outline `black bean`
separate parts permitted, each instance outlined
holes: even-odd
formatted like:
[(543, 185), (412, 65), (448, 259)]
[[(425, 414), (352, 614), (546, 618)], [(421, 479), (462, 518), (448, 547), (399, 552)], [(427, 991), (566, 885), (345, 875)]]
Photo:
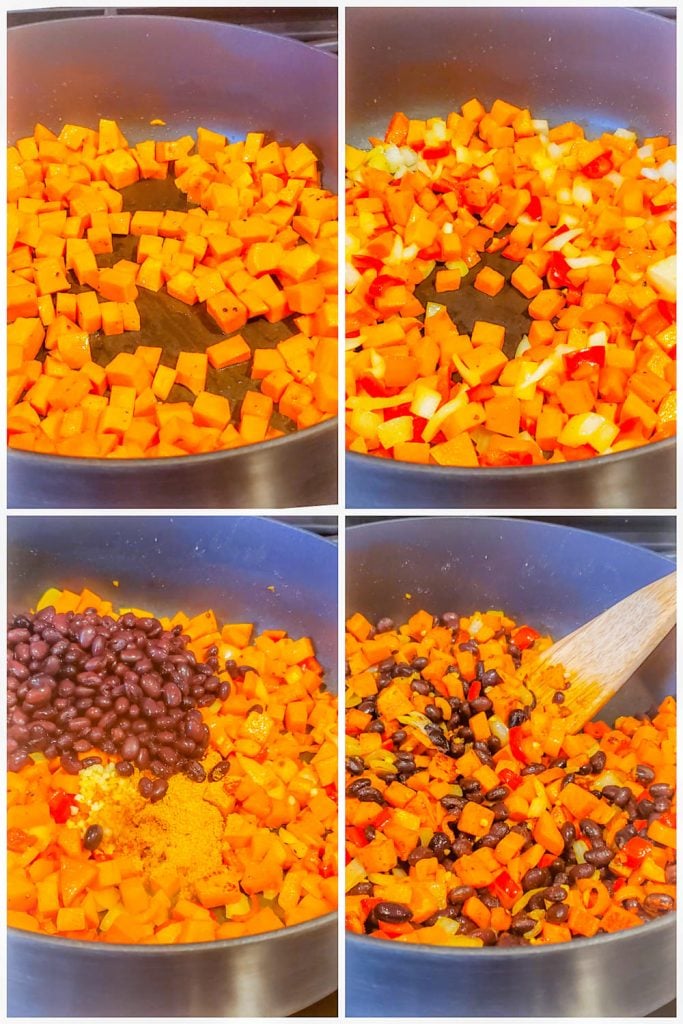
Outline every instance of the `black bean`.
[(645, 898), (642, 905), (645, 912), (648, 916), (655, 916), (669, 912), (673, 910), (675, 904), (672, 895), (661, 893), (650, 893)]
[(673, 793), (673, 789), (667, 784), (661, 783), (657, 783), (649, 786), (649, 792), (653, 799), (656, 800), (660, 798), (664, 798), (671, 800)]
[(427, 859), (434, 858), (436, 855), (434, 850), (429, 847), (419, 845), (413, 849), (407, 858), (408, 864), (412, 866), (422, 859)]
[(88, 827), (84, 835), (83, 844), (84, 848), (90, 851), (93, 851), (99, 847), (104, 835), (102, 827), (96, 823)]
[(595, 867), (589, 863), (584, 863), (582, 864), (576, 864), (569, 868), (568, 873), (572, 881), (576, 882), (581, 879), (590, 878), (594, 873)]
[(409, 921), (413, 918), (413, 912), (405, 905), (400, 903), (388, 901), (383, 901), (375, 905), (373, 912), (376, 919), (389, 923), (399, 923)]
[(565, 846), (571, 845), (576, 839), (577, 832), (575, 826), (570, 822), (565, 822), (560, 827), (560, 831), (565, 843)]
[(471, 886), (459, 886), (448, 891), (447, 896), (448, 903), (453, 906), (459, 905), (463, 903), (468, 899), (477, 895), (476, 890)]
[(391, 618), (385, 617), (379, 620), (376, 625), (375, 630), (376, 633), (383, 633), (392, 631), (395, 627), (395, 622)]
[(166, 794), (168, 789), (168, 782), (163, 778), (158, 778), (152, 783), (152, 787), (150, 791), (149, 798), (150, 802), (153, 803), (157, 802), (163, 798)]
[(546, 889), (543, 895), (545, 899), (555, 903), (565, 901), (567, 894), (561, 885), (555, 884)]
[(358, 883), (347, 891), (347, 896), (372, 896), (374, 891), (374, 887), (372, 883), (368, 881)]
[(590, 763), (593, 773), (598, 774), (604, 770), (606, 763), (606, 755), (604, 751), (599, 751), (590, 757)]
[(615, 855), (614, 851), (604, 846), (603, 848), (589, 850), (584, 854), (584, 858), (587, 864), (598, 868), (606, 867), (611, 861)]
[(555, 924), (560, 924), (567, 920), (569, 913), (569, 908), (566, 904), (557, 902), (546, 909), (545, 919), (549, 922)]
[(382, 795), (375, 787), (369, 786), (363, 788), (360, 792), (356, 794), (357, 798), (358, 799), (363, 802), (375, 802), (381, 804), (385, 803), (384, 802)]
[(509, 789), (505, 786), (498, 786), (493, 789), (488, 791), (486, 795), (487, 800), (495, 802), (505, 799), (509, 794)]
[(525, 892), (541, 887), (545, 884), (545, 877), (542, 869), (538, 867), (532, 867), (526, 871), (521, 880), (522, 887)]
[(346, 769), (353, 775), (360, 775), (365, 769), (365, 763), (361, 757), (355, 755), (347, 757), (346, 761)]
[(521, 912), (514, 916), (511, 921), (510, 930), (513, 934), (522, 935), (534, 928), (536, 923), (534, 919), (524, 912)]
[(592, 840), (602, 838), (602, 828), (591, 819), (586, 818), (581, 820), (579, 823), (580, 829), (585, 836)]
[(656, 777), (655, 772), (649, 765), (637, 764), (635, 771), (635, 778), (642, 786), (648, 786)]

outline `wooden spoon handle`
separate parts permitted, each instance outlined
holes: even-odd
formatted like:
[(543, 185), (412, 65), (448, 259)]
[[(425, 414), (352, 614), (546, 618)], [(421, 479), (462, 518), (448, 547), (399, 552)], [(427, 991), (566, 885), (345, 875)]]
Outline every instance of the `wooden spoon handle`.
[(569, 733), (578, 732), (623, 685), (674, 626), (676, 619), (676, 576), (675, 572), (638, 590), (556, 643), (541, 656), (528, 684), (539, 704), (549, 703), (556, 691), (542, 678), (545, 667), (561, 665), (572, 684), (566, 692), (564, 706), (572, 712), (564, 719)]

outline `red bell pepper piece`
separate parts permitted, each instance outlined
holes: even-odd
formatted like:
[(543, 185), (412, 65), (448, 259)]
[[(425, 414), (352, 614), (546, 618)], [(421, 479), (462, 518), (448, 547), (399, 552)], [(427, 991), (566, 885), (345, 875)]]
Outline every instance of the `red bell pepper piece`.
[(632, 867), (638, 866), (648, 855), (652, 849), (652, 844), (648, 841), (638, 836), (633, 836), (625, 845), (623, 849), (628, 865)]
[(523, 777), (507, 768), (499, 770), (501, 771), (497, 773), (502, 784), (512, 790), (516, 789), (523, 784)]
[(676, 828), (676, 813), (673, 811), (669, 811), (660, 815), (659, 820), (664, 826), (671, 828)]
[(54, 821), (59, 824), (65, 823), (71, 816), (71, 808), (76, 805), (74, 798), (69, 794), (60, 789), (54, 793), (49, 802), (49, 811)]
[(613, 169), (613, 162), (610, 153), (608, 152), (599, 155), (581, 168), (581, 172), (587, 177), (591, 179), (595, 179), (602, 178)]
[(584, 368), (589, 364), (595, 367), (603, 367), (605, 364), (605, 348), (602, 346), (594, 346), (586, 349), (576, 351), (565, 355), (565, 359), (566, 371), (569, 376), (573, 376), (579, 368)]
[(363, 847), (367, 846), (369, 841), (363, 830), (357, 826), (347, 826), (345, 831), (346, 841), (356, 846)]
[(506, 451), (499, 449), (489, 450), (481, 457), (481, 463), (491, 468), (502, 468), (516, 466), (531, 465), (533, 461), (531, 453), (527, 451), (517, 452)]
[(470, 701), (477, 699), (480, 696), (482, 687), (481, 686), (481, 682), (478, 680), (473, 680), (470, 684), (467, 694), (467, 700)]
[(439, 159), (448, 155), (451, 151), (451, 147), (449, 142), (446, 141), (436, 146), (429, 147), (425, 146), (421, 154), (423, 158), (427, 160), (432, 159)]
[(530, 200), (529, 204), (524, 212), (534, 220), (539, 221), (542, 219), (542, 208), (540, 199), (537, 195), (533, 195)]
[(522, 888), (510, 875), (507, 871), (503, 870), (495, 877), (493, 881), (488, 887), (491, 894), (499, 899), (501, 903), (506, 909), (510, 909), (522, 894)]
[(657, 307), (659, 312), (669, 323), (673, 323), (676, 318), (676, 304), (662, 300), (658, 300)]
[(468, 389), (467, 394), (470, 401), (475, 402), (483, 402), (487, 401), (496, 395), (492, 386), (488, 384), (480, 384)]
[(512, 632), (511, 636), (514, 644), (520, 651), (528, 648), (540, 637), (539, 633), (531, 627), (527, 625), (522, 625)]
[(509, 729), (509, 742), (512, 753), (515, 759), (526, 765), (529, 763), (529, 759), (521, 747), (522, 733), (522, 726), (514, 726)]
[(386, 807), (381, 809), (372, 821), (375, 828), (381, 828), (392, 818), (392, 808)]
[(544, 853), (539, 862), (539, 866), (542, 868), (546, 868), (550, 866), (556, 858), (553, 854), (549, 853)]
[(400, 278), (393, 276), (384, 274), (380, 274), (370, 285), (368, 289), (368, 296), (371, 298), (378, 298), (382, 296), (388, 288), (397, 285), (405, 285), (405, 281)]
[(548, 267), (546, 274), (548, 283), (551, 288), (557, 288), (569, 286), (571, 283), (568, 276), (571, 269), (563, 255), (559, 252), (553, 252)]
[(383, 382), (379, 380), (370, 374), (358, 378), (357, 385), (362, 387), (366, 394), (372, 397), (381, 398), (387, 397), (387, 390)]
[(370, 269), (380, 272), (383, 267), (383, 262), (378, 258), (365, 255), (358, 255), (352, 257), (354, 264), (359, 271)]

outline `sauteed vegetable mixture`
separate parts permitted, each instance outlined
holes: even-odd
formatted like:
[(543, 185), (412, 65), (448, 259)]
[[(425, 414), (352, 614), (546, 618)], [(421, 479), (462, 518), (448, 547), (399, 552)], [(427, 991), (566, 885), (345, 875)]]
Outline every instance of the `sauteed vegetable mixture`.
[(675, 742), (675, 700), (670, 697), (643, 715), (618, 718), (613, 727), (594, 721), (576, 736), (565, 733), (562, 708), (570, 685), (560, 668), (545, 671), (555, 695), (547, 706), (538, 706), (526, 684), (530, 667), (551, 641), (526, 624), (518, 625), (500, 610), (463, 617), (449, 611), (437, 618), (422, 609), (401, 626), (386, 618), (373, 625), (358, 612), (347, 621), (346, 773), (346, 923), (351, 932), (402, 942), (471, 947), (557, 943), (635, 927), (674, 908), (676, 879)]
[[(447, 116), (419, 120), (398, 112), (370, 151), (347, 147), (346, 237), (347, 445), (354, 452), (418, 463), (471, 467), (499, 467), (559, 463), (622, 451), (672, 435), (676, 420), (675, 324), (676, 150), (664, 136), (637, 140), (635, 133), (623, 128), (590, 140), (574, 122), (554, 126), (499, 98), (488, 110), (475, 98)], [(476, 290), (490, 297), (490, 313), (467, 333), (440, 301), (421, 302), (414, 291), (432, 272), (435, 293), (455, 292), (471, 276)], [(529, 330), (521, 339), (506, 339), (505, 313), (499, 313), (495, 296), (511, 287), (528, 301)], [(490, 253), (510, 261), (511, 276), (485, 264)]]
[[(129, 144), (114, 120), (101, 119), (96, 129), (65, 123), (58, 134), (41, 124), (8, 150), (8, 424), (10, 448), (72, 456), (126, 458), (174, 456), (233, 448), (282, 435), (270, 421), (275, 408), (297, 428), (309, 427), (335, 414), (337, 402), (337, 198), (320, 186), (317, 156), (305, 143), (287, 147), (251, 131), (244, 141), (231, 142), (223, 135), (200, 126), (195, 137)], [(218, 328), (216, 341), (204, 351), (181, 351), (174, 366), (166, 364), (161, 346), (138, 345), (134, 352), (121, 350), (105, 365), (98, 354), (97, 335), (127, 335), (140, 330), (140, 315), (135, 303), (139, 289), (166, 293), (179, 303), (203, 308)], [(165, 179), (170, 172), (188, 201), (188, 210), (125, 211), (125, 189), (139, 181)], [(249, 363), (249, 375), (259, 389), (247, 392), (236, 417), (227, 397), (207, 389), (207, 370)], [(253, 317), (276, 323), (291, 315), (294, 332), (274, 347), (252, 347), (238, 331)], [(137, 236), (136, 260), (114, 259), (116, 236)], [(187, 399), (166, 402), (175, 384), (187, 390)]]
[(181, 612), (169, 620), (135, 608), (119, 612), (87, 588), (80, 592), (49, 590), (38, 604), (36, 614), (15, 615), (8, 627), (8, 924), (22, 929), (95, 941), (150, 944), (202, 942), (267, 932), (326, 914), (335, 908), (337, 899), (336, 700), (324, 687), (322, 670), (309, 637), (293, 638), (277, 628), (256, 633), (251, 623), (218, 624), (212, 610), (190, 617)]

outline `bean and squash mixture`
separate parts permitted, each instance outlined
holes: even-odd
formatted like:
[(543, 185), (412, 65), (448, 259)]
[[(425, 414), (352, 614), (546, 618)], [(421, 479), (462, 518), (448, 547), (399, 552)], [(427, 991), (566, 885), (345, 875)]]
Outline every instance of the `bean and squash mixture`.
[[(133, 458), (179, 456), (234, 448), (282, 436), (272, 419), (275, 409), (294, 430), (309, 427), (335, 415), (337, 404), (337, 198), (321, 186), (317, 156), (306, 144), (282, 145), (254, 131), (238, 142), (200, 126), (195, 137), (129, 143), (114, 120), (102, 118), (96, 129), (66, 123), (57, 134), (42, 124), (8, 150), (8, 269), (7, 306), (9, 446), (21, 450), (81, 457)], [(140, 288), (154, 294), (163, 290), (174, 302), (205, 311), (218, 336), (204, 351), (181, 351), (172, 366), (161, 345), (138, 345), (134, 352), (120, 350), (108, 361), (99, 350), (101, 338), (141, 331), (141, 316), (136, 304)], [(155, 183), (172, 175), (188, 209), (126, 210), (126, 189), (140, 181)], [(207, 388), (207, 371), (247, 364), (253, 387), (235, 410), (226, 396)], [(239, 332), (248, 321), (258, 317), (273, 325), (291, 317), (292, 331), (274, 347), (250, 344)], [(115, 241), (128, 235), (137, 238), (134, 259), (115, 259)], [(182, 387), (183, 400), (167, 401), (174, 385)]]
[(140, 609), (115, 610), (86, 587), (81, 593), (50, 589), (32, 613), (14, 615), (8, 627), (8, 925), (45, 934), (113, 943), (158, 944), (211, 941), (272, 931), (334, 911), (337, 899), (336, 699), (324, 687), (323, 672), (309, 637), (293, 638), (277, 628), (256, 633), (251, 623), (218, 624), (211, 609), (191, 617), (182, 612), (167, 620)]
[[(574, 121), (554, 126), (499, 98), (488, 110), (474, 98), (443, 118), (416, 119), (397, 112), (382, 139), (372, 138), (370, 151), (347, 146), (346, 246), (347, 447), (354, 452), (422, 464), (483, 467), (555, 464), (619, 452), (672, 435), (676, 419), (676, 212), (676, 147), (663, 135), (638, 141), (634, 132), (620, 128), (590, 140)], [(440, 298), (471, 281), (491, 310), (468, 330), (449, 310)], [(528, 331), (521, 337), (506, 337), (505, 292), (527, 301)]]
[(555, 692), (548, 706), (539, 706), (526, 684), (530, 667), (551, 641), (526, 624), (518, 625), (500, 610), (462, 617), (451, 611), (436, 617), (422, 609), (400, 626), (385, 617), (374, 625), (358, 612), (347, 621), (346, 768), (346, 926), (352, 932), (402, 942), (461, 947), (503, 946), (565, 942), (634, 927), (674, 909), (676, 885), (675, 702), (671, 696), (642, 716), (618, 718), (613, 727), (592, 721), (577, 736), (565, 732), (562, 710), (570, 684), (561, 669), (547, 669), (545, 677)]

